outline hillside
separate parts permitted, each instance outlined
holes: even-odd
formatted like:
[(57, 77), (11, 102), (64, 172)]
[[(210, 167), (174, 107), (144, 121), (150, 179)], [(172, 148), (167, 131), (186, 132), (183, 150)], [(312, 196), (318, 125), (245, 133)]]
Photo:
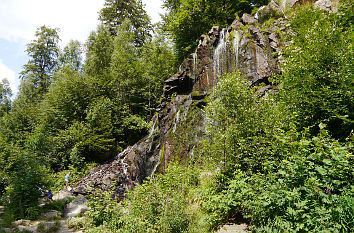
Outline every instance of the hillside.
[[(84, 199), (89, 210), (77, 218), (69, 219), (70, 227), (87, 232), (214, 232), (226, 223), (247, 225), (250, 232), (349, 232), (354, 228), (353, 141), (353, 83), (352, 72), (353, 50), (353, 7), (350, 1), (271, 1), (263, 7), (260, 1), (237, 3), (225, 0), (223, 4), (200, 1), (163, 1), (169, 11), (160, 27), (154, 29), (156, 34), (150, 38), (151, 27), (140, 3), (132, 0), (122, 7), (132, 14), (122, 16), (123, 20), (111, 17), (112, 6), (119, 1), (109, 1), (101, 11), (102, 24), (89, 37), (86, 46), (86, 60), (82, 62), (77, 51), (80, 45), (74, 42), (58, 53), (58, 59), (53, 61), (53, 70), (44, 73), (35, 67), (40, 39), (32, 42), (28, 48), (33, 57), (24, 67), (21, 91), (17, 99), (1, 112), (0, 143), (0, 161), (3, 168), (0, 192), (7, 222), (22, 218), (37, 218), (43, 211), (38, 206), (38, 188), (45, 184), (53, 188), (57, 197), (64, 194), (62, 178), (68, 171), (72, 172), (70, 192), (77, 197), (71, 204)], [(53, 54), (57, 37), (55, 30), (43, 27), (38, 30), (38, 37), (50, 34), (54, 48), (48, 48), (48, 54)], [(187, 53), (191, 52), (176, 69), (176, 65)], [(196, 40), (195, 35), (200, 32), (206, 32)]]

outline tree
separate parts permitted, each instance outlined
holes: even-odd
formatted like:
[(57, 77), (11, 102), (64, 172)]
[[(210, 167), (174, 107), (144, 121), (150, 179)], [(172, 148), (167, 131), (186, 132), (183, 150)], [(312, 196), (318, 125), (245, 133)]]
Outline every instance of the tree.
[(32, 83), (35, 88), (41, 93), (45, 93), (51, 83), (52, 75), (56, 69), (58, 64), (59, 46), (58, 47), (59, 40), (58, 29), (53, 29), (45, 26), (41, 26), (35, 33), (36, 39), (27, 45), (27, 52), (30, 58), (27, 64), (23, 66), (24, 70), (20, 74), (21, 80), (29, 79)]
[[(321, 123), (326, 125), (331, 135), (337, 139), (344, 140), (349, 136), (354, 127), (354, 117), (352, 64), (353, 56), (353, 29), (352, 24), (347, 24), (348, 17), (352, 17), (352, 9), (339, 14), (325, 14), (321, 11), (306, 8), (300, 10), (290, 18), (291, 29), (294, 34), (287, 35), (288, 41), (292, 41), (291, 45), (284, 48), (285, 61), (282, 74), (277, 81), (283, 84), (278, 95), (297, 119), (299, 128), (309, 127), (312, 134), (315, 135), (319, 132)], [(347, 9), (344, 3), (342, 8)]]
[(94, 76), (103, 76), (109, 73), (109, 71), (113, 49), (113, 39), (109, 32), (107, 28), (102, 25), (97, 27), (97, 32), (91, 32), (91, 33), (86, 43), (86, 49), (87, 51), (86, 56), (86, 60), (84, 68), (85, 72), (89, 75)]
[(82, 46), (79, 41), (77, 41), (71, 40), (64, 48), (62, 52), (60, 54), (59, 59), (60, 65), (61, 67), (66, 66), (70, 67), (73, 70), (77, 71), (81, 71), (82, 69), (82, 54), (83, 50)]
[(0, 83), (0, 117), (4, 115), (3, 114), (9, 111), (11, 107), (11, 102), (10, 98), (12, 94), (11, 89), (9, 83), (7, 79), (3, 79)]
[(213, 25), (218, 25), (222, 27), (227, 27), (236, 17), (236, 15), (240, 16), (244, 13), (250, 13), (253, 7), (259, 6), (260, 4), (265, 3), (266, 5), (267, 0), (258, 1), (260, 0), (253, 1), (251, 0), (211, 0), (207, 1), (203, 0), (164, 0), (164, 8), (169, 12), (163, 17), (164, 24), (164, 28), (172, 37), (175, 43), (179, 63), (194, 50), (198, 44), (198, 41), (201, 35), (208, 32)]
[(151, 29), (150, 20), (144, 8), (141, 0), (106, 0), (103, 8), (101, 9), (99, 18), (103, 23), (109, 30), (112, 35), (117, 35), (117, 27), (122, 24), (124, 20), (128, 19), (132, 22), (131, 29), (134, 33), (135, 37), (135, 45), (142, 46), (145, 40), (150, 34)]

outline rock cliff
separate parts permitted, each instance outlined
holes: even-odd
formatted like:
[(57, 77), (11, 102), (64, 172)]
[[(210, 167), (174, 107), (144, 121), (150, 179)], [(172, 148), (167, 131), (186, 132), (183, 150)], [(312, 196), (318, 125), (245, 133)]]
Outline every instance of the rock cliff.
[[(177, 73), (165, 81), (164, 93), (161, 103), (157, 108), (152, 120), (152, 127), (148, 135), (132, 146), (127, 148), (111, 161), (99, 166), (72, 187), (74, 193), (86, 194), (93, 189), (99, 188), (104, 190), (113, 189), (119, 198), (123, 198), (125, 190), (136, 184), (141, 182), (147, 177), (156, 172), (163, 172), (171, 161), (183, 163), (196, 156), (193, 151), (204, 134), (204, 122), (202, 110), (206, 103), (205, 98), (216, 84), (222, 75), (232, 72), (239, 72), (253, 85), (263, 84), (263, 88), (259, 88), (259, 92), (265, 92), (273, 89), (269, 80), (272, 75), (280, 72), (282, 42), (280, 36), (287, 26), (284, 6), (294, 6), (298, 1), (294, 0), (290, 3), (279, 4), (273, 1), (268, 5), (261, 8), (255, 16), (244, 14), (240, 20), (235, 20), (229, 28), (222, 28), (215, 26), (205, 35), (201, 36), (198, 48), (181, 65)], [(271, 17), (278, 18), (270, 24), (263, 24)]]

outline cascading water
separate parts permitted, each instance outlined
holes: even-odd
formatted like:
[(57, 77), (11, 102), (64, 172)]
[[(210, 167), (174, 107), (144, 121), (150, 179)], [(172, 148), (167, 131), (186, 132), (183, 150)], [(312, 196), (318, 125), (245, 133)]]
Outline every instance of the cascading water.
[(173, 133), (176, 131), (177, 125), (179, 121), (180, 110), (178, 110), (176, 114), (173, 128)]
[[(227, 72), (231, 72), (237, 70), (238, 66), (239, 49), (240, 45), (241, 34), (237, 31), (233, 31), (233, 33), (232, 44), (230, 38), (230, 34), (225, 28), (221, 31), (219, 43), (216, 48), (214, 52), (213, 62), (214, 64), (214, 69), (215, 77), (219, 78), (221, 76), (227, 73)], [(235, 59), (230, 59), (233, 55)]]
[(234, 31), (233, 45), (234, 55), (235, 53), (236, 70), (238, 67), (238, 62), (239, 50), (240, 34), (238, 31)]
[(198, 75), (198, 69), (197, 64), (198, 66), (197, 62), (198, 56), (196, 52), (194, 53), (193, 54), (193, 74), (195, 77), (196, 79)]
[(150, 138), (153, 134), (154, 133), (157, 121), (157, 117), (154, 121), (153, 119), (153, 125), (149, 132), (148, 138)]
[(221, 31), (219, 43), (214, 52), (213, 63), (214, 61), (214, 67), (215, 77), (219, 77), (223, 75), (224, 71), (225, 63), (227, 60), (226, 53), (227, 55), (227, 43), (229, 40), (229, 32), (225, 29), (224, 29)]

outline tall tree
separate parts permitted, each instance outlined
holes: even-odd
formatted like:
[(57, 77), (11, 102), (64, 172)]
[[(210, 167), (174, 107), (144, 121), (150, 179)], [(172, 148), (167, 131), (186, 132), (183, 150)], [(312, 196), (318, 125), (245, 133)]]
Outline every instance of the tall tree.
[(105, 0), (104, 8), (101, 9), (99, 18), (103, 23), (109, 30), (112, 35), (117, 35), (117, 27), (122, 24), (124, 20), (128, 19), (132, 22), (131, 29), (135, 35), (135, 45), (140, 46), (144, 43), (145, 39), (150, 35), (151, 27), (150, 20), (144, 8), (141, 0)]
[(58, 64), (59, 46), (58, 47), (59, 40), (58, 29), (53, 29), (45, 26), (41, 26), (35, 33), (36, 39), (27, 45), (27, 52), (30, 58), (30, 60), (23, 66), (24, 70), (20, 73), (20, 77), (24, 80), (25, 79), (30, 79), (36, 89), (41, 93), (45, 93), (48, 89), (51, 82), (52, 75), (56, 68)]

